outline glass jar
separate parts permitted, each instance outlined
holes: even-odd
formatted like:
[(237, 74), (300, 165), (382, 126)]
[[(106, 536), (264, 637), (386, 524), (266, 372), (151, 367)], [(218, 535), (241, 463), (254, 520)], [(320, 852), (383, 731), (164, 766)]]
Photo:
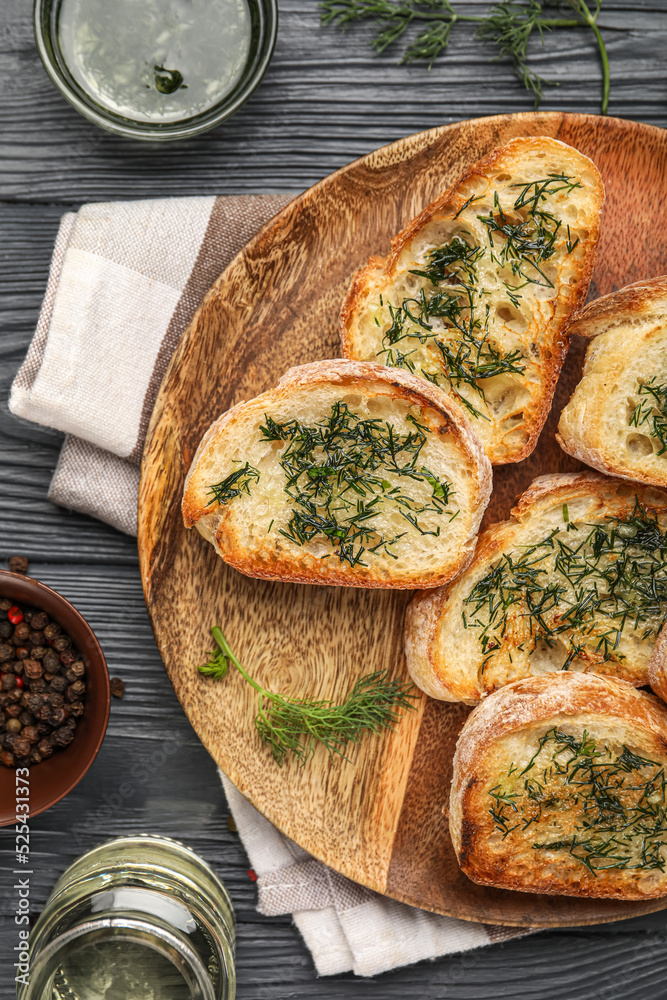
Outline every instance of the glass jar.
[(174, 840), (150, 836), (122, 837), (100, 845), (77, 860), (61, 875), (31, 935), (28, 984), (19, 985), (17, 1000), (232, 1000), (235, 995), (234, 947), (234, 915), (227, 891), (207, 864), (189, 849)]
[[(277, 0), (199, 0), (196, 17), (192, 4), (179, 0), (34, 0), (34, 30), (37, 47), (46, 71), (63, 96), (83, 115), (103, 128), (126, 137), (158, 141), (190, 137), (214, 127), (233, 114), (253, 93), (269, 65), (276, 39), (278, 18)], [(234, 63), (234, 72), (224, 86), (226, 59)]]

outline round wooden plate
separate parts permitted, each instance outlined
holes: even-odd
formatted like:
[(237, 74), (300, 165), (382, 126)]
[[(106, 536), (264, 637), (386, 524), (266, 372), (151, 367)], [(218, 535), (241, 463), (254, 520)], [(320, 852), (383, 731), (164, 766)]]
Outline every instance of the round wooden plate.
[[(661, 909), (667, 901), (636, 903), (514, 893), (475, 886), (458, 869), (442, 810), (448, 796), (453, 748), (469, 709), (421, 698), (417, 710), (404, 716), (395, 733), (365, 739), (345, 760), (331, 764), (321, 748), (306, 767), (276, 765), (254, 731), (255, 694), (234, 671), (220, 684), (203, 678), (195, 671), (211, 646), (209, 626), (220, 623), (239, 658), (262, 683), (282, 692), (309, 697), (343, 699), (359, 676), (381, 667), (403, 676), (402, 624), (409, 593), (280, 584), (250, 579), (227, 567), (196, 531), (185, 532), (179, 513), (184, 477), (203, 432), (222, 411), (269, 388), (288, 367), (338, 355), (337, 312), (352, 274), (372, 253), (388, 251), (391, 237), (480, 157), (515, 136), (543, 134), (560, 138), (594, 159), (604, 177), (607, 199), (592, 295), (602, 294), (633, 281), (667, 272), (667, 198), (667, 132), (646, 125), (590, 116), (535, 112), (467, 121), (408, 137), (354, 162), (298, 197), (243, 249), (210, 290), (181, 342), (162, 385), (146, 443), (139, 506), (139, 549), (145, 594), (156, 638), (173, 686), (195, 730), (220, 767), (247, 798), (282, 831), (315, 856), (359, 883), (415, 906), (469, 920), (510, 925), (563, 926), (613, 920)], [(505, 518), (514, 499), (536, 475), (580, 467), (554, 443), (554, 426), (578, 374), (582, 351), (575, 344), (564, 370), (551, 415), (533, 456), (519, 464), (498, 469), (488, 519)]]

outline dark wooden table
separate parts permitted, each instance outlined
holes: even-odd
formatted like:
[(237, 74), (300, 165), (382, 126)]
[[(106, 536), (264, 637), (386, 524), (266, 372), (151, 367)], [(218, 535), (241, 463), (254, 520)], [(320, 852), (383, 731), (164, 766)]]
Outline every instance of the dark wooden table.
[[(125, 698), (113, 704), (107, 738), (89, 774), (66, 800), (32, 821), (32, 912), (39, 913), (58, 874), (79, 854), (101, 840), (123, 833), (149, 831), (183, 839), (214, 866), (229, 887), (238, 917), (238, 995), (241, 1000), (281, 1000), (294, 997), (353, 998), (521, 998), (525, 1000), (641, 1000), (667, 996), (667, 911), (631, 922), (555, 932), (362, 980), (349, 975), (317, 980), (309, 955), (289, 918), (264, 919), (255, 912), (255, 894), (238, 836), (228, 829), (226, 807), (213, 764), (186, 720), (163, 671), (143, 602), (134, 540), (86, 517), (53, 506), (45, 499), (62, 436), (15, 419), (7, 411), (8, 388), (33, 333), (60, 215), (90, 201), (202, 194), (301, 190), (356, 157), (407, 134), (463, 118), (531, 109), (531, 99), (516, 81), (507, 62), (491, 63), (468, 26), (457, 26), (451, 52), (428, 72), (423, 65), (398, 66), (396, 52), (375, 57), (366, 46), (370, 32), (364, 26), (345, 35), (320, 25), (316, 0), (280, 0), (280, 30), (274, 59), (262, 86), (232, 122), (208, 135), (185, 143), (158, 146), (127, 142), (105, 134), (78, 116), (53, 89), (41, 66), (32, 40), (31, 0), (0, 0), (0, 255), (0, 561), (17, 552), (29, 556), (32, 573), (70, 598), (94, 627), (105, 650), (111, 673), (127, 681)], [(625, 29), (605, 32), (612, 69), (611, 114), (667, 127), (667, 0), (627, 3), (607, 0), (600, 23)], [(545, 109), (598, 112), (601, 75), (592, 39), (586, 32), (566, 31), (548, 37), (545, 51), (535, 48), (535, 69), (561, 85), (546, 91)], [(0, 1000), (14, 997), (13, 830), (0, 831)], [(179, 751), (167, 758), (162, 744), (177, 740)], [(121, 799), (118, 788), (129, 776), (132, 792)]]

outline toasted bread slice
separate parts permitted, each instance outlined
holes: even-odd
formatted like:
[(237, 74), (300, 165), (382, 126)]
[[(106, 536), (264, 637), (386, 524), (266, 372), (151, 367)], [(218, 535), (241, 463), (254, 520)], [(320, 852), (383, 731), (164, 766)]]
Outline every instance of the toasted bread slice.
[(593, 339), (588, 349), (582, 378), (560, 417), (557, 438), (562, 448), (576, 458), (601, 471), (633, 480), (667, 487), (667, 275), (648, 281), (638, 282), (590, 303), (568, 331)]
[(480, 442), (457, 404), (437, 388), (407, 373), (372, 364), (337, 359), (290, 369), (274, 389), (225, 413), (204, 435), (186, 480), (182, 508), (185, 526), (196, 525), (225, 561), (248, 576), (305, 583), (392, 588), (430, 587), (452, 578), (469, 562), (491, 487), (491, 469)]
[(495, 689), (526, 676), (564, 670), (614, 675), (638, 686), (648, 684), (648, 666), (667, 611), (667, 492), (590, 472), (539, 477), (519, 499), (508, 521), (489, 526), (480, 536), (473, 562), (451, 586), (415, 596), (406, 613), (406, 657), (412, 678), (428, 694), (439, 699), (474, 704)]
[(376, 361), (420, 374), (453, 394), (466, 409), (493, 465), (519, 461), (531, 453), (547, 415), (567, 346), (564, 330), (571, 315), (584, 304), (595, 260), (604, 190), (598, 170), (588, 158), (562, 142), (547, 137), (515, 138), (477, 163), (457, 184), (434, 201), (392, 241), (392, 251), (386, 258), (374, 257), (355, 275), (339, 316), (343, 356)]
[(454, 758), (449, 814), (451, 838), (462, 870), (476, 883), (520, 891), (636, 900), (667, 896), (667, 787), (664, 776), (667, 765), (667, 708), (656, 698), (613, 678), (566, 673), (519, 680), (488, 697), (469, 717), (461, 733)]

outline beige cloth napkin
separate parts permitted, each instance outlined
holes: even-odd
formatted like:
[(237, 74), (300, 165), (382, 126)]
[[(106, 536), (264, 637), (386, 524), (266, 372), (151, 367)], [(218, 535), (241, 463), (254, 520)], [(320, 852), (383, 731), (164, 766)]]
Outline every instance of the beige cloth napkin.
[[(12, 387), (9, 409), (18, 416), (64, 431), (67, 435), (48, 495), (52, 501), (102, 519), (129, 534), (136, 534), (140, 454), (156, 394), (174, 348), (207, 289), (249, 238), (290, 199), (283, 195), (189, 198), (85, 206), (77, 213), (64, 216), (56, 242), (46, 294), (34, 338)], [(230, 808), (257, 878), (259, 912), (269, 915), (291, 913), (322, 976), (350, 971), (367, 977), (416, 961), (464, 951), (528, 933), (439, 916), (401, 904), (363, 888), (316, 861), (279, 832), (221, 775)]]

